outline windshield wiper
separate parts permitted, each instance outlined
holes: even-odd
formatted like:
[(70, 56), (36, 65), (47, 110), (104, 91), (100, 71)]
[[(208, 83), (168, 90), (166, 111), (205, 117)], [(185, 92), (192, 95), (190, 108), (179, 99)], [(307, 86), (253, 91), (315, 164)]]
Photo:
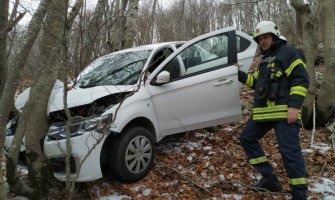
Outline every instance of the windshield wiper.
[(86, 85), (82, 86), (82, 85), (78, 87), (81, 88), (87, 88), (99, 86), (98, 84), (88, 84), (90, 85)]

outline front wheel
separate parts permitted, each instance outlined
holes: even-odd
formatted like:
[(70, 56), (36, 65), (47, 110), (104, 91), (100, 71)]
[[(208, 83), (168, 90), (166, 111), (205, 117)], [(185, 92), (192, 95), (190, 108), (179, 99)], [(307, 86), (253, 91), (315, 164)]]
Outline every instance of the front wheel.
[(117, 178), (118, 180), (128, 182), (134, 182), (144, 178), (152, 167), (155, 153), (155, 145), (154, 138), (151, 132), (146, 129), (142, 127), (132, 127), (124, 131), (124, 132), (120, 138), (115, 138), (111, 140), (110, 149), (110, 158), (108, 164), (113, 176)]

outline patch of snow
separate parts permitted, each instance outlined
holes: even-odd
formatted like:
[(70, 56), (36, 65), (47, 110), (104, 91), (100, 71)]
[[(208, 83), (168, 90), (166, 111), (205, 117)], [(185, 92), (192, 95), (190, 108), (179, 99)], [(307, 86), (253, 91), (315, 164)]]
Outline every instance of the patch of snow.
[(242, 196), (241, 195), (233, 194), (225, 194), (222, 196), (226, 199), (230, 199), (232, 197), (236, 200), (242, 200)]
[(193, 157), (191, 155), (187, 157), (187, 160), (191, 162), (193, 159)]
[(148, 188), (149, 189), (145, 189), (143, 192), (143, 195), (146, 196), (150, 195), (152, 191), (152, 189)]
[(241, 188), (242, 187), (240, 183), (233, 183), (234, 186)]
[(213, 148), (209, 146), (206, 146), (202, 148), (205, 150), (211, 150)]
[(99, 197), (99, 200), (121, 200), (132, 199), (131, 197), (122, 195), (114, 194), (113, 195), (107, 196)]
[(19, 172), (23, 174), (28, 175), (28, 171), (27, 168), (23, 168), (19, 167), (18, 170)]
[(328, 144), (324, 143), (319, 143), (317, 144), (313, 144), (311, 147), (311, 148), (319, 150), (321, 153), (324, 153), (331, 149), (331, 148)]
[(188, 144), (188, 148), (189, 150), (193, 150), (200, 147), (201, 145), (201, 144), (194, 142), (189, 142)]
[(304, 149), (303, 148), (302, 153), (313, 153), (315, 151), (311, 149)]
[(224, 131), (231, 132), (233, 129), (229, 127), (222, 129)]
[(132, 187), (132, 190), (137, 191), (142, 190), (140, 189), (145, 188), (145, 186), (141, 185), (140, 186)]
[(221, 181), (224, 181), (225, 180), (225, 176), (222, 174), (220, 174), (219, 177)]
[[(318, 183), (314, 180), (310, 180), (315, 183), (313, 185), (310, 189), (311, 191), (319, 193), (326, 193), (333, 194), (335, 195), (335, 181), (331, 180), (327, 178), (322, 178), (322, 183)], [(335, 196), (334, 197), (335, 200)]]

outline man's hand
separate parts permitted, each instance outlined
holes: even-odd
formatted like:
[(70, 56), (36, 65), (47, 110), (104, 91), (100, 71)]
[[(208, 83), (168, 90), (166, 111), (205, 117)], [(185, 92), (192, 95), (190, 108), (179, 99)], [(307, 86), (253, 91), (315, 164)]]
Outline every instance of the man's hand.
[(296, 121), (298, 118), (299, 113), (300, 109), (292, 107), (289, 107), (288, 110), (288, 116), (287, 120), (289, 124), (290, 123), (296, 122)]
[(239, 63), (236, 63), (235, 65), (238, 69), (239, 71), (241, 67), (241, 65)]
[(76, 89), (75, 86), (71, 85), (67, 85), (67, 91), (74, 89)]

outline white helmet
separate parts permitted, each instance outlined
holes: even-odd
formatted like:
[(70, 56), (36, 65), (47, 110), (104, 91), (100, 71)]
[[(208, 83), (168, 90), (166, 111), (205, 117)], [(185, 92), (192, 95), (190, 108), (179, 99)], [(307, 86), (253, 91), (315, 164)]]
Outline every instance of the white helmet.
[(281, 34), (278, 28), (274, 22), (270, 21), (263, 21), (259, 23), (258, 23), (253, 33), (254, 40), (258, 43), (257, 38), (259, 36), (267, 33), (271, 33), (276, 36), (279, 37)]

